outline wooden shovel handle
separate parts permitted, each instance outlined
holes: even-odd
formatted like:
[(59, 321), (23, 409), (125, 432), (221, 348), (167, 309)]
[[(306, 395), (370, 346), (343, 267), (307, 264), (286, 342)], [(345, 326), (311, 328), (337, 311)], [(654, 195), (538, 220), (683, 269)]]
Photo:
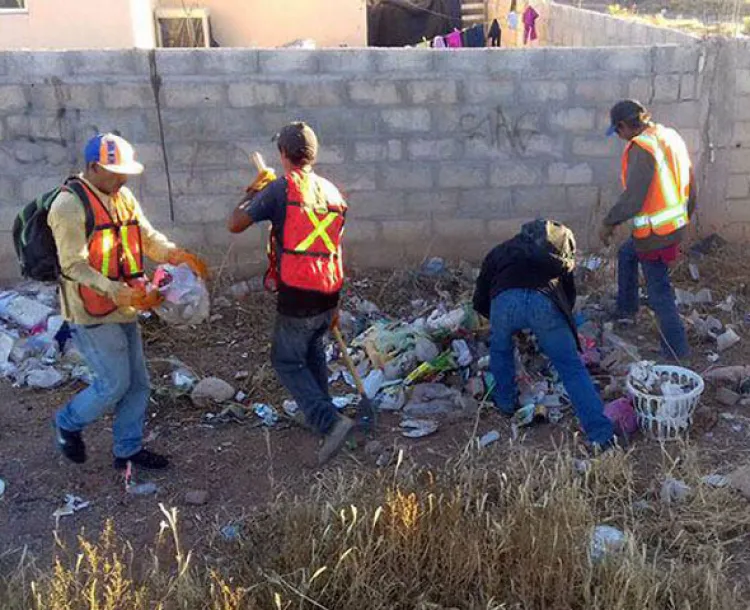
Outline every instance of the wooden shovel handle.
[(252, 154), (251, 158), (253, 163), (258, 171), (260, 172), (267, 168), (267, 166), (262, 155), (257, 151)]
[(361, 396), (365, 396), (365, 390), (360, 376), (348, 352), (346, 343), (345, 343), (338, 326), (334, 326), (331, 331), (340, 349), (342, 357), (355, 382), (357, 389)]

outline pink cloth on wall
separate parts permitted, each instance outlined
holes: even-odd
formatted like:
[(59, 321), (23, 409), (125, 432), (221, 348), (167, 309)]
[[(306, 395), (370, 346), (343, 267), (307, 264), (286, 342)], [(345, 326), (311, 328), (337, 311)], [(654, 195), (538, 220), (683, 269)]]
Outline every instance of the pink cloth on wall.
[(455, 31), (445, 36), (445, 40), (448, 47), (453, 48), (463, 48), (462, 37), (462, 33), (458, 30), (453, 30)]
[(522, 17), (524, 25), (524, 44), (528, 44), (529, 41), (537, 40), (536, 21), (539, 17), (538, 13), (530, 4), (525, 10)]
[(433, 48), (446, 48), (446, 43), (443, 37), (441, 36), (436, 36), (433, 42)]

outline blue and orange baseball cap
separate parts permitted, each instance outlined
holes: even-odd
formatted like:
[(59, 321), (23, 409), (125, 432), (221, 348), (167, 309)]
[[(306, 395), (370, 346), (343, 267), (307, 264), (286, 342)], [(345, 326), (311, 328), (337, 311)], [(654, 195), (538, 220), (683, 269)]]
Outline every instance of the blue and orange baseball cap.
[(135, 160), (135, 151), (132, 145), (123, 138), (111, 133), (97, 134), (88, 141), (85, 148), (84, 155), (86, 164), (95, 163), (110, 172), (122, 175), (140, 175), (144, 170), (144, 166)]

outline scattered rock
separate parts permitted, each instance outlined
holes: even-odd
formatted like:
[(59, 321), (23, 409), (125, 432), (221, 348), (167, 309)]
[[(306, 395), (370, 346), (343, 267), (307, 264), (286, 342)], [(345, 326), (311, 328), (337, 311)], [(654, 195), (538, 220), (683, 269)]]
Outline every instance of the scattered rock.
[(717, 348), (720, 353), (730, 348), (739, 343), (741, 339), (733, 329), (728, 328), (725, 332), (717, 337)]
[(620, 552), (625, 546), (627, 539), (624, 533), (617, 528), (605, 525), (601, 525), (595, 527), (592, 533), (590, 548), (590, 554), (591, 560), (595, 563), (602, 562), (606, 557)]
[(200, 506), (206, 504), (208, 499), (208, 491), (204, 490), (194, 490), (186, 492), (185, 497), (185, 502), (190, 505)]
[(478, 439), (478, 441), (480, 448), (484, 448), (500, 439), (500, 435), (499, 431), (495, 430), (491, 430)]
[(417, 419), (408, 419), (402, 421), (400, 425), (402, 429), (402, 436), (409, 438), (421, 438), (435, 433), (438, 429), (438, 422), (433, 420)]
[(666, 504), (681, 502), (687, 498), (691, 490), (690, 486), (680, 480), (669, 478), (664, 481), (661, 488), (660, 495), (661, 501)]
[(731, 487), (741, 493), (745, 498), (750, 499), (750, 465), (746, 465), (739, 468), (727, 476), (728, 482)]
[(733, 406), (737, 404), (741, 398), (739, 394), (733, 391), (728, 388), (721, 386), (717, 391), (716, 395), (716, 399), (722, 404), (728, 406)]
[(211, 401), (219, 403), (231, 400), (235, 395), (235, 390), (230, 384), (223, 380), (216, 377), (207, 377), (199, 382), (192, 391), (191, 396), (192, 400), (197, 404), (199, 404)]
[(370, 440), (365, 446), (365, 453), (369, 456), (375, 458), (379, 456), (383, 451), (385, 447), (383, 443), (377, 440)]

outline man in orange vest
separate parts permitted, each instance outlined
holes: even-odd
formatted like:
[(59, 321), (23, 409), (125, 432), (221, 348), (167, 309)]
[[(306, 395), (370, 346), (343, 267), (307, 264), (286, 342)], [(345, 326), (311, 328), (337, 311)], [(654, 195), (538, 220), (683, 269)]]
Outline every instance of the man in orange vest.
[(60, 289), (62, 314), (70, 326), (73, 340), (93, 375), (93, 383), (74, 397), (56, 415), (57, 444), (64, 456), (76, 463), (86, 462), (86, 451), (81, 431), (108, 411), (113, 411), (114, 467), (123, 470), (129, 461), (143, 469), (160, 469), (168, 466), (167, 458), (143, 448), (143, 432), (150, 387), (140, 330), (137, 321), (138, 312), (152, 308), (159, 302), (158, 292), (147, 292), (144, 268), (144, 255), (156, 262), (187, 263), (198, 275), (207, 276), (207, 266), (194, 255), (178, 248), (152, 227), (131, 191), (125, 187), (129, 177), (143, 172), (143, 166), (136, 161), (133, 146), (115, 134), (98, 134), (89, 140), (84, 151), (86, 170), (66, 184), (49, 209), (48, 222), (54, 237), (62, 276)]
[(649, 305), (658, 318), (661, 331), (663, 356), (670, 360), (678, 360), (690, 354), (684, 327), (676, 307), (674, 294), (669, 275), (669, 265), (679, 257), (679, 247), (695, 209), (696, 199), (693, 170), (686, 144), (676, 131), (653, 122), (645, 107), (635, 100), (626, 100), (616, 103), (611, 110), (611, 126), (607, 134), (616, 134), (627, 143), (622, 160), (622, 182), (624, 191), (605, 219), (600, 235), (603, 242), (608, 245), (617, 226), (628, 221), (632, 222), (632, 237), (620, 248), (618, 256), (618, 292), (616, 317), (620, 319), (634, 318), (639, 308), (638, 286), (638, 264), (642, 267), (646, 282)]
[(324, 463), (340, 449), (354, 425), (352, 420), (338, 413), (329, 395), (327, 366), (323, 338), (330, 327), (337, 322), (339, 295), (343, 282), (342, 242), (347, 205), (338, 189), (313, 171), (318, 149), (317, 135), (307, 124), (297, 122), (284, 126), (276, 139), (285, 176), (272, 181), (266, 169), (248, 189), (248, 196), (231, 214), (227, 224), (229, 232), (240, 233), (253, 224), (269, 220), (272, 224), (269, 251), (270, 266), (266, 275), (266, 288), (277, 293), (277, 312), (271, 357), (274, 368), (281, 382), (291, 394), (304, 414), (306, 422), (326, 438), (318, 456), (319, 463)]

